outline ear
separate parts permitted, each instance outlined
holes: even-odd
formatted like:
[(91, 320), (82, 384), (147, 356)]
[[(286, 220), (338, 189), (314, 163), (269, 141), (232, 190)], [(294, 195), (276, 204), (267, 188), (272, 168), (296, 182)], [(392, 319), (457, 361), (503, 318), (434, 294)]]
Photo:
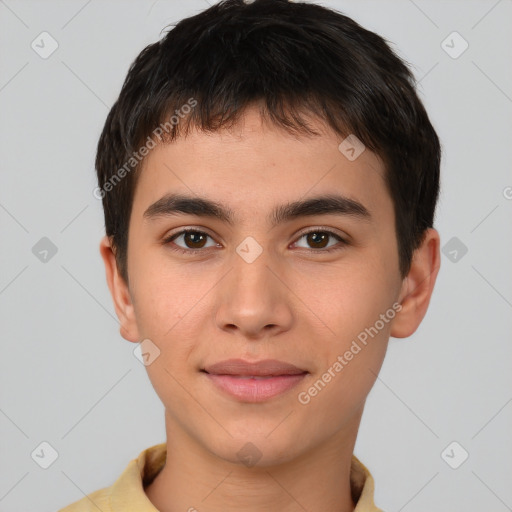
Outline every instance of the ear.
[(132, 302), (128, 286), (119, 272), (115, 256), (115, 253), (110, 240), (108, 236), (104, 236), (101, 240), (100, 245), (100, 253), (105, 265), (106, 277), (107, 283), (113, 300), (116, 313), (120, 323), (120, 333), (122, 337), (131, 342), (139, 342), (140, 339)]
[(440, 266), (440, 238), (438, 232), (430, 227), (425, 233), (424, 238), (419, 248), (414, 251), (411, 265), (408, 275), (404, 278), (398, 301), (402, 307), (395, 317), (391, 328), (390, 335), (397, 338), (404, 338), (410, 336), (417, 330), (427, 311)]

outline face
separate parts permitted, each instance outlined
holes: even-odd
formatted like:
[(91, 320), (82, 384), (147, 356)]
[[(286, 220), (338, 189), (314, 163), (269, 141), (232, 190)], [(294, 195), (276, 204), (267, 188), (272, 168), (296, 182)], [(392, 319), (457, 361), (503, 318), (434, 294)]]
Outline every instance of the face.
[[(148, 375), (166, 410), (166, 417), (174, 432), (180, 432), (202, 449), (224, 460), (238, 462), (241, 448), (250, 442), (257, 448), (260, 465), (288, 461), (356, 429), (365, 401), (383, 361), (390, 334), (400, 315), (398, 302), (404, 297), (404, 280), (400, 277), (393, 205), (384, 182), (384, 166), (377, 156), (366, 149), (354, 161), (337, 149), (342, 139), (315, 122), (315, 128), (324, 130), (322, 137), (292, 136), (281, 129), (263, 122), (255, 110), (249, 109), (235, 129), (208, 134), (196, 131), (166, 146), (156, 146), (147, 157), (137, 185), (129, 227), (128, 260), (129, 283), (123, 311), (119, 311), (122, 335), (131, 342), (150, 340)], [(214, 365), (233, 358), (248, 363), (275, 360), (280, 362), (256, 367), (233, 364)]]

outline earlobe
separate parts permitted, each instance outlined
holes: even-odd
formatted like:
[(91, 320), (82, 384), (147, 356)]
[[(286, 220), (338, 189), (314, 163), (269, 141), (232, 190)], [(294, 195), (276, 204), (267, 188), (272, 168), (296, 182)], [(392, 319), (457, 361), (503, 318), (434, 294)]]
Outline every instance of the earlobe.
[(119, 272), (113, 248), (110, 240), (108, 236), (104, 236), (100, 242), (100, 253), (104, 263), (107, 283), (112, 297), (116, 313), (120, 323), (120, 333), (123, 338), (132, 342), (139, 342), (140, 340), (131, 297), (128, 286)]
[(425, 233), (423, 241), (419, 248), (414, 252), (409, 272), (403, 281), (399, 299), (402, 309), (396, 316), (391, 327), (390, 335), (397, 338), (404, 338), (410, 336), (417, 330), (427, 311), (440, 266), (440, 240), (438, 232), (430, 227)]

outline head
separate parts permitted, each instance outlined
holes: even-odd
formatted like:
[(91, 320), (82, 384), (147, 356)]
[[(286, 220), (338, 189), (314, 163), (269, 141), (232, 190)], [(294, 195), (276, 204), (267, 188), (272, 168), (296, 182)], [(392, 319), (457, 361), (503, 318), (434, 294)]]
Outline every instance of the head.
[[(148, 338), (161, 354), (146, 369), (166, 408), (167, 418), (203, 446), (228, 460), (236, 460), (235, 451), (248, 440), (261, 447), (264, 461), (282, 460), (318, 444), (359, 419), (364, 402), (383, 361), (389, 336), (404, 337), (413, 333), (425, 315), (439, 266), (439, 239), (433, 224), (439, 185), (440, 143), (418, 96), (412, 74), (382, 38), (342, 14), (313, 4), (271, 0), (253, 1), (227, 0), (179, 23), (160, 40), (144, 49), (131, 66), (119, 97), (109, 114), (98, 145), (96, 167), (105, 216), (106, 233), (101, 250), (123, 337), (135, 343)], [(285, 360), (306, 371), (304, 380), (293, 390), (261, 403), (242, 403), (217, 392), (204, 377), (204, 367), (229, 358)], [(296, 412), (274, 436), (267, 434), (283, 416), (283, 405)], [(203, 398), (223, 420), (223, 426), (204, 413)], [(194, 228), (195, 233), (183, 234), (183, 228)]]

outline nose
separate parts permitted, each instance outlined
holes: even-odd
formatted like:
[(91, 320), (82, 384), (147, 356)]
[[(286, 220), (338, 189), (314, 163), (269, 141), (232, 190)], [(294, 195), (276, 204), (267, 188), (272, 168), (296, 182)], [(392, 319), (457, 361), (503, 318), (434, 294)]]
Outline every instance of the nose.
[(271, 262), (264, 252), (254, 261), (249, 263), (237, 254), (233, 255), (231, 269), (220, 283), (217, 290), (216, 303), (217, 307), (215, 317), (218, 328), (239, 335), (245, 339), (258, 340), (289, 330), (293, 322), (293, 310), (290, 302), (291, 292), (287, 286), (285, 277), (276, 262)]

